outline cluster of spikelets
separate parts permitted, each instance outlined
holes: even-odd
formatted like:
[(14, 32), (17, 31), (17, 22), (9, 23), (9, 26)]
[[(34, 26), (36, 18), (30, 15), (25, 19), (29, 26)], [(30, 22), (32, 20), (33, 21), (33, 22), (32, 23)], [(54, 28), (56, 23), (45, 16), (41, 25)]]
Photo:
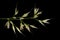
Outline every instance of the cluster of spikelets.
[[(49, 24), (49, 22), (47, 22), (51, 19), (39, 20), (37, 20), (39, 19), (35, 19), (39, 17), (38, 16), (43, 13), (40, 11), (39, 12), (39, 8), (34, 8), (34, 16), (32, 17), (27, 18), (27, 17), (30, 12), (28, 12), (24, 14), (20, 17), (16, 17), (14, 16), (11, 18), (7, 18), (8, 21), (7, 21), (5, 25), (9, 30), (11, 24), (12, 26), (12, 28), (15, 34), (16, 33), (15, 29), (16, 30), (20, 33), (22, 34), (22, 32), (21, 30), (25, 29), (23, 28), (25, 27), (30, 33), (30, 29), (29, 26), (33, 28), (38, 28), (36, 26), (24, 23), (25, 22), (21, 20), (28, 19), (33, 19), (37, 21), (43, 25), (44, 27), (44, 23)], [(14, 24), (12, 20), (16, 20), (20, 20), (20, 24), (19, 28)], [(13, 15), (17, 15), (19, 11), (19, 9), (18, 11), (16, 7), (15, 9), (15, 14)], [(19, 19), (17, 19), (17, 18), (18, 18)]]

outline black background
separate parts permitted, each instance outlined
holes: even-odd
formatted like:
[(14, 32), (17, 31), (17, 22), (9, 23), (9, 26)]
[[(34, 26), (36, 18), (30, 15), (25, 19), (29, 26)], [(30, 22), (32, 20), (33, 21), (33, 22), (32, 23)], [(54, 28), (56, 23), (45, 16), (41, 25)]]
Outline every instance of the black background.
[[(32, 8), (32, 11), (29, 16), (30, 16), (34, 15), (31, 13), (33, 13), (33, 9), (36, 4), (37, 9), (38, 8), (40, 8), (40, 11), (44, 11), (43, 12), (41, 16), (40, 15), (38, 19), (43, 19), (52, 18), (50, 22), (51, 23), (45, 26), (47, 27), (44, 27), (40, 24), (34, 21), (32, 22), (31, 23), (35, 25), (39, 28), (38, 30), (34, 29), (31, 29), (32, 32), (30, 34), (25, 28), (23, 33), (25, 34), (23, 35), (21, 35), (21, 34), (17, 32), (15, 35), (13, 31), (10, 27), (10, 29), (8, 29), (4, 26), (5, 22), (5, 20), (0, 20), (0, 40), (34, 40), (47, 39), (49, 38), (49, 39), (53, 38), (54, 34), (54, 32), (57, 32), (54, 30), (56, 25), (56, 20), (55, 22), (56, 18), (56, 12), (57, 14), (56, 9), (56, 5), (57, 7), (56, 2), (58, 1), (53, 1), (49, 0), (51, 1), (45, 0), (3, 0), (1, 1), (0, 2), (0, 11), (1, 9), (0, 14), (0, 18), (12, 17), (14, 13), (16, 5), (16, 2), (18, 4), (17, 7), (19, 11), (18, 17), (19, 16), (23, 15), (23, 13), (25, 13), (29, 11), (31, 11)], [(33, 20), (26, 20), (28, 21), (24, 20), (25, 22), (30, 23), (28, 22)], [(41, 26), (38, 26), (39, 25)], [(50, 36), (51, 36), (52, 37), (50, 37)]]

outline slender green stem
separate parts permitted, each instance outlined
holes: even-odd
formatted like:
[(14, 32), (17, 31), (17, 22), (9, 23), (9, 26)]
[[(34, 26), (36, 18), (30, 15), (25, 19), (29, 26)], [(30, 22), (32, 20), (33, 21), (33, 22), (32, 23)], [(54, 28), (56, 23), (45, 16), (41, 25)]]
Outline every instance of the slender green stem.
[(0, 18), (0, 19), (5, 20), (11, 19), (9, 18)]
[(4, 20), (19, 20), (30, 19), (36, 19), (32, 17), (28, 18), (16, 17), (17, 18), (10, 17), (12, 18), (0, 18), (1, 21), (1, 19)]

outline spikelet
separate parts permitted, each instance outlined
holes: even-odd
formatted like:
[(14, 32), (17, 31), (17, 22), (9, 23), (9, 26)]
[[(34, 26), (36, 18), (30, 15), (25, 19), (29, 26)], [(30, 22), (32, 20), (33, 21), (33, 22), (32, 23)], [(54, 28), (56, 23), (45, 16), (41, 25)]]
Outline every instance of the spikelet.
[(18, 11), (16, 7), (15, 9), (15, 15), (19, 14), (18, 13)]
[(22, 33), (18, 27), (16, 27), (17, 31), (22, 34)]
[(5, 25), (5, 27), (6, 25), (9, 30), (10, 27), (10, 22), (8, 20)]
[(30, 32), (30, 30), (29, 25), (25, 24), (24, 24), (26, 29)]
[(20, 24), (20, 30), (23, 30), (24, 25), (21, 23)]
[(12, 21), (9, 22), (12, 24), (12, 28), (14, 32), (15, 34), (16, 32), (15, 31), (15, 27)]
[(38, 28), (34, 26), (35, 25), (30, 25), (30, 27), (34, 28)]
[(23, 14), (22, 17), (27, 17), (30, 12)]
[(39, 10), (39, 8), (34, 8), (34, 16)]

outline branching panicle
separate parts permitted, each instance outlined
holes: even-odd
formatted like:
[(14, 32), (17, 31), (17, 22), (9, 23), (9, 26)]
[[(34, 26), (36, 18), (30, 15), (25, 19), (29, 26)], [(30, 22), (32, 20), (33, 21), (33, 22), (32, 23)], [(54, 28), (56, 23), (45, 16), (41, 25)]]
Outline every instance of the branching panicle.
[[(15, 8), (15, 13), (13, 17), (9, 18), (0, 18), (0, 19), (7, 20), (8, 20), (5, 25), (9, 30), (10, 26), (11, 23), (12, 27), (12, 28), (15, 34), (16, 33), (15, 29), (16, 30), (20, 33), (22, 34), (21, 30), (25, 29), (23, 28), (25, 27), (30, 33), (31, 31), (30, 32), (30, 27), (33, 28), (38, 28), (36, 26), (24, 23), (24, 21), (22, 20), (26, 19), (33, 19), (37, 21), (43, 25), (44, 26), (45, 26), (44, 23), (49, 24), (49, 22), (47, 22), (51, 19), (39, 20), (35, 18), (38, 18), (41, 13), (42, 15), (42, 12), (38, 10), (40, 9), (38, 8), (34, 8), (34, 15), (35, 16), (31, 17), (28, 18), (28, 16), (30, 12), (28, 12), (24, 14), (20, 17), (15, 17), (15, 15), (17, 15), (19, 11), (18, 12), (17, 8)], [(13, 20), (20, 20), (20, 24), (19, 28), (11, 21)], [(19, 19), (17, 19), (17, 18), (18, 18)]]

